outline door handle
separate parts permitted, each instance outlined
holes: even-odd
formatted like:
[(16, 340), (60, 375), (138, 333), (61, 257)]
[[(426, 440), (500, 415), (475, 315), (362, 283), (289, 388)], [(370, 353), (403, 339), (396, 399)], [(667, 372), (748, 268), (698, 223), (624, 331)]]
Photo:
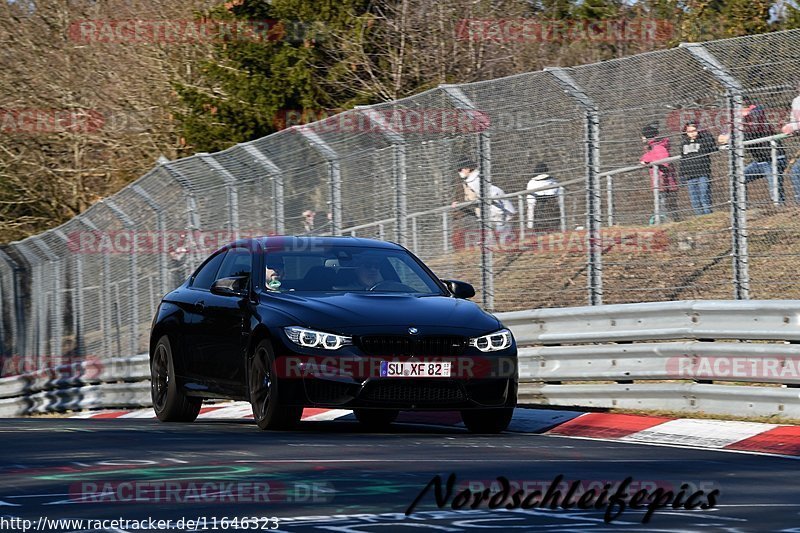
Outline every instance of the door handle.
[(196, 310), (201, 312), (204, 310), (205, 304), (203, 300), (200, 300), (195, 303)]

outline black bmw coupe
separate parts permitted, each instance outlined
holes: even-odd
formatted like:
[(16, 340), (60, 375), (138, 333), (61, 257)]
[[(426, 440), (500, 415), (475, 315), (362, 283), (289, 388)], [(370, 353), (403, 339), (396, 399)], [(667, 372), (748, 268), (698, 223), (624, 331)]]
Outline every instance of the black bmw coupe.
[(153, 320), (150, 341), (153, 406), (161, 421), (194, 421), (205, 397), (249, 400), (256, 422), (261, 429), (287, 429), (299, 421), (305, 406), (352, 409), (360, 423), (375, 430), (388, 427), (402, 410), (459, 410), (468, 430), (495, 434), (509, 425), (517, 397), (517, 350), (513, 336), (496, 318), (468, 300), (476, 293), (469, 283), (439, 279), (414, 255), (398, 244), (348, 237), (265, 237), (235, 241), (210, 255), (186, 282), (163, 298)]

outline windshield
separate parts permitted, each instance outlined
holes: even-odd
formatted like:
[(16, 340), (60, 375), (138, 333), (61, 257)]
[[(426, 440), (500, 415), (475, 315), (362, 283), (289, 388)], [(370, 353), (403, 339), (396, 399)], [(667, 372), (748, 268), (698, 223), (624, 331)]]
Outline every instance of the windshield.
[(265, 285), (268, 291), (289, 292), (356, 292), (361, 291), (410, 293), (426, 295), (443, 294), (442, 289), (423, 267), (405, 250), (343, 246), (327, 246), (295, 251), (271, 250), (265, 252)]

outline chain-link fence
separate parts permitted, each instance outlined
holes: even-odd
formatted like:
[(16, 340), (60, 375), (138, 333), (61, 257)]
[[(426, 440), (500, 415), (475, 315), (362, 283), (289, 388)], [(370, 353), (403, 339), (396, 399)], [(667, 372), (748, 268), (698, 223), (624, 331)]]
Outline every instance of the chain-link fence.
[(200, 154), (174, 162), (165, 161), (131, 185), (58, 228), (4, 247), (0, 254), (0, 352), (4, 357), (3, 375), (18, 373), (20, 360), (28, 370), (88, 356), (107, 357), (146, 352), (149, 322), (162, 295), (183, 282), (209, 252), (237, 237), (270, 234), (352, 235), (397, 241), (416, 253), (442, 277), (466, 280), (476, 285), (478, 302), (495, 311), (594, 304), (702, 298), (800, 298), (793, 274), (800, 265), (800, 164), (793, 163), (799, 136), (777, 135), (791, 119), (791, 102), (800, 95), (800, 30), (691, 45), (582, 67), (553, 69), (467, 85), (443, 86), (404, 100), (351, 110), (320, 122), (294, 128), (212, 155)]

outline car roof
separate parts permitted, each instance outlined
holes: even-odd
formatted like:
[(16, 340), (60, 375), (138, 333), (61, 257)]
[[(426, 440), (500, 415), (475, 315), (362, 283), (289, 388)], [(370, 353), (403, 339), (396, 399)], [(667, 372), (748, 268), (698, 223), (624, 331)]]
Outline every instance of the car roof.
[(252, 245), (257, 241), (263, 249), (308, 249), (312, 246), (341, 246), (364, 247), (384, 249), (402, 250), (403, 248), (395, 243), (374, 239), (353, 237), (349, 236), (266, 236), (236, 240), (235, 245), (242, 246)]

